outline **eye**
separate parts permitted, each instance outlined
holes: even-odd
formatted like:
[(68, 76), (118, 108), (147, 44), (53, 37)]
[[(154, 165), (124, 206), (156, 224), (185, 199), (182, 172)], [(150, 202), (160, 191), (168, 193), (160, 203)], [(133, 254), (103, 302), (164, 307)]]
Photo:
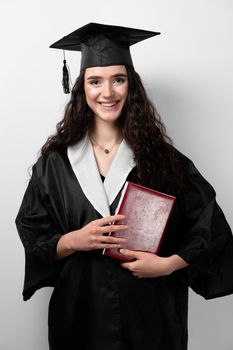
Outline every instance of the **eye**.
[(126, 79), (125, 78), (121, 78), (119, 77), (118, 79), (118, 77), (114, 79), (113, 83), (117, 85), (123, 84), (124, 83)]
[(99, 86), (101, 83), (101, 81), (99, 80), (92, 80), (88, 83), (91, 85), (95, 87)]

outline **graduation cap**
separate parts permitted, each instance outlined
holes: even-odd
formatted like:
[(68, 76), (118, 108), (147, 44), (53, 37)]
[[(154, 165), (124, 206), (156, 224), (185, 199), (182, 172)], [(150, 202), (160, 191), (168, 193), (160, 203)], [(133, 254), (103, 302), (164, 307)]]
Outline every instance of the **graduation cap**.
[[(134, 44), (146, 39), (161, 34), (158, 32), (148, 31), (144, 30), (119, 26), (101, 24), (97, 23), (89, 23), (64, 37), (53, 44), (49, 47), (59, 49), (77, 51), (81, 51), (82, 54), (80, 70), (91, 67), (101, 66), (122, 65), (133, 66), (132, 60), (129, 47)], [(63, 88), (65, 93), (69, 93), (69, 75), (66, 63), (65, 56), (63, 62)]]

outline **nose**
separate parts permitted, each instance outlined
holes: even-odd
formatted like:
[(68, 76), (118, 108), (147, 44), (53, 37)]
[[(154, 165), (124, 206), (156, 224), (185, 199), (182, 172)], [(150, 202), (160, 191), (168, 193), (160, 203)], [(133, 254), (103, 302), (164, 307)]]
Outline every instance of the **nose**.
[(112, 92), (113, 92), (112, 86), (110, 82), (105, 82), (105, 85), (104, 83), (102, 93), (103, 97), (108, 98), (112, 96)]

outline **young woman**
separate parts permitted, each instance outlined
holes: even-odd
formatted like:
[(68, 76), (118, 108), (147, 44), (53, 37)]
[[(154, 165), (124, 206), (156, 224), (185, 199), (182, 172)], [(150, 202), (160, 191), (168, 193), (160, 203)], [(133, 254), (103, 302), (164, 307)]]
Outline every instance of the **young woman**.
[[(215, 200), (215, 191), (201, 175), (191, 161), (173, 147), (158, 114), (147, 96), (139, 76), (134, 70), (128, 46), (140, 35), (150, 37), (152, 33), (129, 28), (93, 24), (89, 24), (59, 41), (59, 45), (76, 45), (75, 49), (82, 51), (82, 61), (80, 74), (74, 86), (62, 120), (57, 126), (57, 133), (48, 139), (41, 151), (41, 156), (33, 168), (33, 173), (16, 220), (19, 233), (25, 248), (26, 260), (24, 299), (29, 299), (37, 289), (46, 286), (54, 286), (49, 308), (49, 342), (51, 350), (100, 350), (162, 350), (166, 349), (181, 350), (187, 349), (188, 286), (207, 299), (233, 293), (233, 241), (231, 231), (221, 210)], [(125, 181), (131, 181), (176, 196), (176, 202), (159, 255), (146, 252), (121, 249), (121, 253), (135, 260), (125, 263), (101, 254), (104, 248), (114, 247), (120, 249), (125, 239), (108, 236), (108, 232), (124, 230), (128, 228), (121, 223), (122, 215), (114, 215)]]

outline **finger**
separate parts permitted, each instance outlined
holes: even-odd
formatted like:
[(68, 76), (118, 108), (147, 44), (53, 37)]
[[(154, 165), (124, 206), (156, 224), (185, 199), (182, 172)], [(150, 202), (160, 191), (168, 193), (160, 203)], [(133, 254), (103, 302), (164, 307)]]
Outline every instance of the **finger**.
[(125, 262), (121, 263), (121, 266), (131, 271), (133, 271), (135, 266), (135, 261), (130, 261), (132, 262)]
[(114, 244), (113, 243), (119, 244), (124, 243), (127, 241), (126, 238), (115, 237), (111, 236), (104, 236), (100, 235), (102, 236), (96, 236), (96, 241), (104, 243)]
[(120, 231), (124, 231), (128, 229), (128, 226), (126, 225), (110, 225), (108, 226), (103, 226), (100, 228), (100, 232), (102, 233), (106, 233)]
[(135, 250), (124, 249), (120, 249), (119, 253), (120, 251), (120, 253), (129, 257), (138, 258), (140, 257), (140, 252), (134, 251)]
[(115, 214), (117, 215), (113, 215), (109, 216), (99, 219), (93, 221), (93, 223), (95, 223), (100, 226), (105, 225), (106, 225), (113, 222), (113, 221), (117, 221), (122, 220), (125, 218), (125, 215), (119, 214)]
[(130, 267), (129, 263), (121, 263), (121, 265), (123, 268), (130, 269)]
[(137, 274), (138, 273), (133, 273), (134, 276), (138, 278), (142, 278), (143, 277)]
[(121, 244), (111, 243), (104, 243), (100, 242), (99, 244), (98, 242), (98, 248), (101, 249), (114, 249), (112, 248), (116, 249), (119, 249), (121, 246)]

